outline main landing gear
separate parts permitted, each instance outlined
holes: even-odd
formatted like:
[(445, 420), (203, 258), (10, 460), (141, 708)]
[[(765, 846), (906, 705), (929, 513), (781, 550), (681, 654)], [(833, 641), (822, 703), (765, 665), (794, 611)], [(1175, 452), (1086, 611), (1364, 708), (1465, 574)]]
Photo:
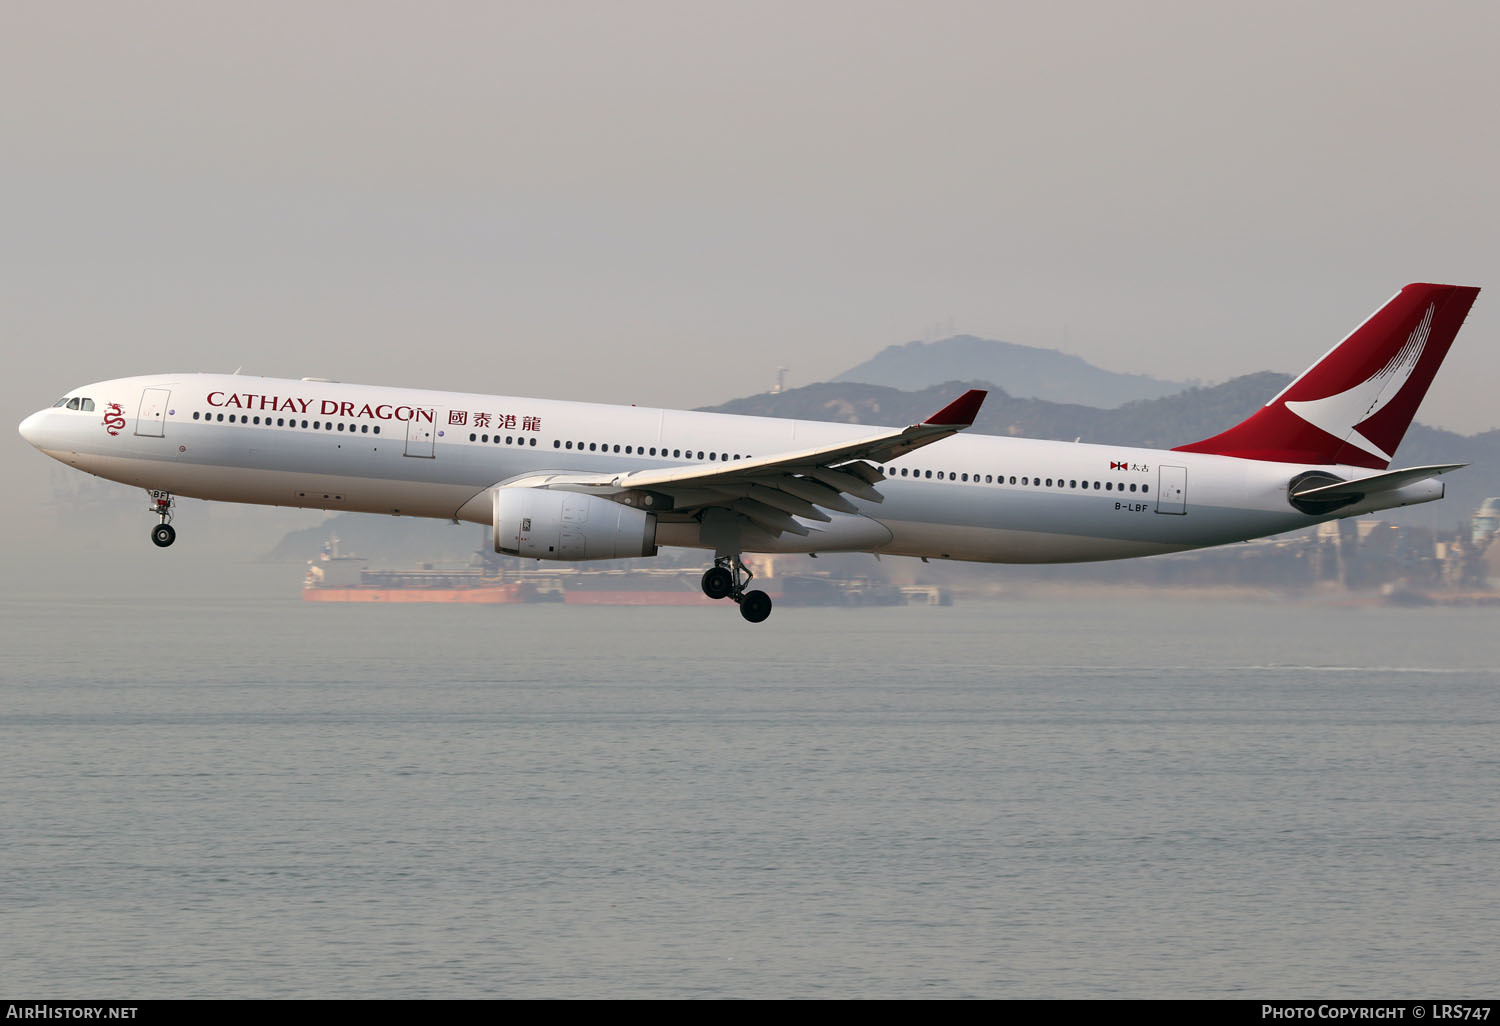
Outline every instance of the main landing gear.
[(702, 577), (702, 589), (710, 599), (732, 598), (740, 607), (741, 615), (750, 623), (759, 623), (768, 618), (772, 609), (772, 600), (764, 591), (744, 591), (753, 576), (737, 555), (716, 557), (714, 566), (705, 571)]
[(176, 501), (170, 493), (154, 490), (149, 491), (153, 503), (149, 510), (160, 516), (162, 522), (151, 530), (151, 539), (156, 546), (165, 548), (174, 543), (176, 533), (170, 522), (172, 518), (172, 508)]

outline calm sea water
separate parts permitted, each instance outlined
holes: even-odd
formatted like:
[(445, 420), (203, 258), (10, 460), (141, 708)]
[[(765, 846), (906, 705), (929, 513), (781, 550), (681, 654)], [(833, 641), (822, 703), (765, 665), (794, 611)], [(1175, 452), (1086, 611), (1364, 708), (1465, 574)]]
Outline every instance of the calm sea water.
[(1500, 614), (1133, 599), (961, 605), (946, 609), (782, 610), (755, 628), (727, 609), (314, 607), (297, 602), (294, 583), (278, 595), (3, 600), (4, 671), (0, 691), (0, 974), (11, 997), (1457, 997), (1493, 994), (1500, 976), (1493, 943), (1500, 916)]

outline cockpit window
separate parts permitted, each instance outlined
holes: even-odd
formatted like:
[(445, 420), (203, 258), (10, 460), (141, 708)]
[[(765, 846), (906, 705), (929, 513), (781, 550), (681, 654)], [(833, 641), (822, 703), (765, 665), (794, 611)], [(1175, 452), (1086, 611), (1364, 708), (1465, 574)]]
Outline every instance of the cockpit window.
[(79, 398), (75, 397), (69, 400), (66, 407), (71, 410), (80, 410), (80, 402)]
[(68, 401), (68, 397), (64, 397), (59, 399), (53, 404), (53, 408), (58, 408), (64, 406)]
[(85, 412), (90, 412), (95, 410), (95, 405), (93, 400), (89, 398), (83, 398), (81, 401), (81, 410)]

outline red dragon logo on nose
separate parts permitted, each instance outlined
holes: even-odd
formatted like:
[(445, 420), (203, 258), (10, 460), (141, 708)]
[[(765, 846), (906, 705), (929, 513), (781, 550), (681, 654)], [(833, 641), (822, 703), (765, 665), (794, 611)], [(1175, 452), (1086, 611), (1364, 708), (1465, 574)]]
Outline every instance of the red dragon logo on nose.
[(126, 426), (126, 422), (121, 405), (117, 403), (109, 403), (102, 423), (109, 435), (116, 436)]

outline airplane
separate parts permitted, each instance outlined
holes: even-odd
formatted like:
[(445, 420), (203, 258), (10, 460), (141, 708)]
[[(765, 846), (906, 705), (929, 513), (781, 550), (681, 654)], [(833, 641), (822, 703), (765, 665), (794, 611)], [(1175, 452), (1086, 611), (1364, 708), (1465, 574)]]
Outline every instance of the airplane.
[(743, 553), (861, 552), (995, 563), (1078, 562), (1172, 553), (1272, 535), (1335, 519), (1442, 498), (1440, 477), (1463, 463), (1390, 469), (1393, 455), (1480, 289), (1411, 283), (1249, 418), (1220, 434), (1168, 450), (967, 434), (987, 393), (971, 389), (925, 420), (901, 429), (298, 379), (195, 373), (127, 377), (84, 385), (21, 422), (20, 435), (47, 455), (93, 475), (147, 489), (156, 546), (170, 546), (175, 497), (435, 518), (488, 524), (496, 552), (541, 560), (593, 560), (652, 556), (661, 545), (702, 548), (715, 554), (701, 581), (707, 597), (733, 600), (750, 623), (766, 620), (773, 605), (742, 561)]

